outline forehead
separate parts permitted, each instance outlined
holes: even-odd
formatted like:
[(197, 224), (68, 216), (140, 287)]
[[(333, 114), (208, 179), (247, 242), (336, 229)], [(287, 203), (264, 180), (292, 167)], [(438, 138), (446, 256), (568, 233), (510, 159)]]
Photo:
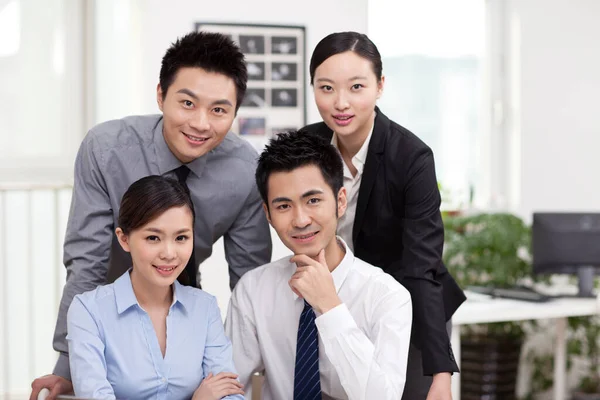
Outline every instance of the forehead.
[(323, 175), (318, 167), (314, 165), (307, 165), (295, 169), (291, 171), (284, 171), (271, 173), (268, 180), (268, 196), (269, 200), (279, 197), (285, 197), (293, 199), (299, 198), (305, 193), (311, 190), (320, 190), (324, 192), (333, 194), (332, 190), (324, 179)]
[(335, 80), (343, 80), (350, 79), (359, 76), (376, 79), (373, 69), (373, 65), (371, 61), (359, 55), (352, 51), (348, 51), (336, 54), (328, 58), (316, 68), (315, 73), (315, 79), (323, 78)]
[(139, 229), (155, 228), (159, 227), (166, 230), (177, 230), (187, 228), (191, 229), (193, 222), (193, 217), (190, 209), (186, 206), (180, 206), (171, 208), (158, 215)]
[(187, 89), (193, 92), (200, 98), (205, 98), (208, 100), (212, 100), (226, 98), (235, 99), (236, 89), (233, 79), (221, 73), (215, 72), (209, 72), (201, 68), (195, 67), (183, 67), (178, 70), (171, 85), (168, 89), (168, 94), (174, 94), (181, 89)]

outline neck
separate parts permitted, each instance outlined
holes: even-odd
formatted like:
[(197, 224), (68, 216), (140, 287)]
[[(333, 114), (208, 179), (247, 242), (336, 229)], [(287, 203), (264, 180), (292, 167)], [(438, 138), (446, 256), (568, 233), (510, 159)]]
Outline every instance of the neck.
[(343, 259), (345, 255), (345, 250), (342, 245), (338, 242), (336, 237), (334, 236), (330, 242), (325, 249), (325, 257), (330, 273), (340, 264)]
[(172, 285), (164, 287), (155, 285), (149, 282), (142, 277), (140, 273), (136, 273), (135, 266), (131, 273), (131, 280), (134, 293), (140, 306), (146, 310), (160, 308), (169, 308), (173, 300), (173, 294)]
[(339, 150), (343, 157), (346, 157), (350, 159), (356, 155), (366, 140), (373, 127), (376, 114), (374, 109), (371, 118), (370, 116), (369, 122), (364, 128), (359, 131), (357, 131), (353, 134), (341, 136), (342, 135), (337, 135), (337, 141)]

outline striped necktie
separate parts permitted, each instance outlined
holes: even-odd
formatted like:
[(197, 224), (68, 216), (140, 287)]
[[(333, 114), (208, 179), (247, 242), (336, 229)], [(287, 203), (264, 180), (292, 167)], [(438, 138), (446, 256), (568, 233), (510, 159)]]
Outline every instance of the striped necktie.
[[(187, 274), (189, 281), (191, 286), (201, 288), (197, 281), (197, 274), (198, 266), (195, 262), (195, 245), (192, 251), (192, 253), (183, 273)], [(185, 165), (181, 165), (181, 166), (174, 170), (179, 182), (183, 185), (189, 194), (189, 189), (187, 185), (187, 178), (191, 170)]]
[(298, 331), (296, 356), (294, 382), (294, 400), (314, 400), (322, 398), (321, 393), (319, 366), (318, 332), (315, 322), (315, 314), (310, 304), (304, 301), (305, 306), (300, 317)]

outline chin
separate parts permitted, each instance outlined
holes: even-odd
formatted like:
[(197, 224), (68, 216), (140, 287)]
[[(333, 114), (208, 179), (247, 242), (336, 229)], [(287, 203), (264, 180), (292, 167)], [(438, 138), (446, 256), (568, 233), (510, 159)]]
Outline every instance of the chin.
[(152, 280), (152, 281), (156, 286), (163, 287), (167, 287), (173, 284), (174, 281), (177, 280), (177, 276), (171, 276), (167, 277), (159, 276), (154, 276)]
[(159, 280), (155, 281), (156, 286), (161, 287), (169, 287), (173, 284), (176, 279), (172, 279), (166, 280)]
[(312, 258), (316, 258), (321, 250), (325, 247), (320, 244), (315, 244), (317, 243), (313, 244), (312, 244), (304, 246), (296, 246), (294, 250), (293, 249), (294, 254), (298, 255), (299, 254), (303, 254), (307, 256)]

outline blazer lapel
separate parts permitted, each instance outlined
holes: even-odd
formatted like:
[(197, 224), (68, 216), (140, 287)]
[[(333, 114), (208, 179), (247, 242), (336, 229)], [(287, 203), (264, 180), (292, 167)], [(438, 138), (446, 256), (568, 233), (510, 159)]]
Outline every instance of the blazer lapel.
[(355, 218), (353, 228), (352, 240), (356, 249), (356, 241), (364, 219), (371, 191), (375, 183), (385, 146), (386, 139), (389, 128), (389, 119), (376, 108), (377, 115), (375, 119), (374, 127), (368, 150), (367, 157), (361, 180), (358, 197)]

